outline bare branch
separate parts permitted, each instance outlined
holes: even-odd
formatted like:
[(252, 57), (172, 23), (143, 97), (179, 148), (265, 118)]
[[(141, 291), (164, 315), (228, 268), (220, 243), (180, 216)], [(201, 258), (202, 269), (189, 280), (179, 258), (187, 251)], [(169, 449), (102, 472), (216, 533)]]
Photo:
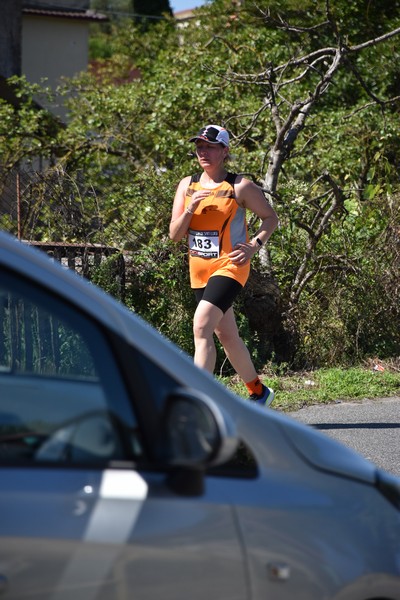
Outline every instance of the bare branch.
[(306, 231), (309, 237), (305, 253), (298, 269), (292, 285), (292, 289), (290, 297), (290, 303), (292, 307), (296, 305), (303, 289), (309, 279), (310, 275), (307, 271), (307, 267), (316, 247), (317, 243), (324, 233), (333, 215), (344, 204), (344, 195), (343, 191), (336, 183), (329, 173), (325, 172), (320, 179), (325, 180), (329, 185), (331, 193), (329, 202), (324, 203), (318, 211), (313, 220), (311, 226), (299, 220), (295, 220), (297, 226)]
[(204, 46), (204, 48), (208, 48), (212, 43), (219, 40), (220, 41), (225, 45), (233, 52), (237, 54), (239, 49), (235, 48), (229, 41), (227, 41), (223, 36), (215, 35), (207, 41)]
[(378, 104), (381, 104), (382, 102), (370, 89), (367, 85), (360, 73), (354, 64), (350, 60), (346, 58), (345, 60), (346, 64), (354, 75), (355, 77), (367, 94), (369, 96)]
[[(374, 101), (372, 102), (366, 103), (366, 104), (356, 109), (343, 117), (345, 119), (350, 119), (356, 114), (371, 107), (371, 106), (375, 106), (378, 104)], [(400, 96), (395, 96), (395, 97), (385, 100), (380, 100), (379, 104), (382, 106), (393, 104), (400, 102)]]
[[(302, 280), (299, 284), (296, 295), (298, 299), (305, 288), (319, 273), (326, 272), (336, 272), (341, 271), (354, 273), (358, 272), (357, 266), (350, 262), (345, 255), (320, 255), (318, 258), (318, 265), (314, 268), (306, 272)], [(289, 306), (288, 310), (283, 315), (287, 317), (296, 310), (297, 303), (293, 302)], [(324, 265), (324, 260), (329, 260), (333, 262)]]
[(359, 52), (364, 49), (370, 47), (377, 45), (382, 42), (387, 40), (400, 34), (400, 27), (396, 29), (386, 33), (381, 36), (357, 45), (348, 47), (348, 51), (354, 53)]
[(277, 29), (284, 30), (289, 32), (300, 33), (305, 33), (314, 32), (324, 27), (329, 24), (329, 21), (325, 21), (315, 25), (308, 27), (302, 27), (289, 24), (280, 14), (277, 19), (272, 19), (269, 8), (266, 12), (256, 5), (256, 6), (263, 17), (265, 22), (269, 24), (275, 25)]
[(233, 118), (237, 119), (235, 118), (246, 116), (251, 117), (251, 121), (244, 131), (239, 135), (235, 137), (235, 140), (239, 142), (243, 139), (247, 137), (256, 123), (259, 117), (264, 111), (268, 109), (268, 106), (264, 104), (255, 112), (251, 114), (247, 115), (236, 115), (233, 117), (227, 119), (226, 124)]

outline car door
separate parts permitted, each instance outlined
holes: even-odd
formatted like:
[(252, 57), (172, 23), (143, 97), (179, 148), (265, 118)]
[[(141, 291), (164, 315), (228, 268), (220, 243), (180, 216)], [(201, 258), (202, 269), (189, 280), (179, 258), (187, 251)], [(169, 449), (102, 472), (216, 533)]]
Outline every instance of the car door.
[(140, 377), (140, 350), (129, 356), (131, 374), (137, 372), (137, 386), (129, 386), (119, 357), (117, 337), (87, 315), (84, 308), (66, 302), (60, 293), (44, 289), (28, 278), (0, 267), (0, 589), (8, 600), (115, 600), (148, 600), (160, 597), (173, 600), (212, 598), (238, 600), (248, 597), (243, 557), (229, 500), (222, 494), (209, 499), (206, 492), (195, 497), (180, 495), (167, 484), (167, 474), (151, 457), (147, 449), (156, 442), (154, 427), (147, 422), (161, 406), (152, 405), (146, 385), (149, 376), (161, 396), (173, 390), (176, 382), (146, 358), (147, 377)]

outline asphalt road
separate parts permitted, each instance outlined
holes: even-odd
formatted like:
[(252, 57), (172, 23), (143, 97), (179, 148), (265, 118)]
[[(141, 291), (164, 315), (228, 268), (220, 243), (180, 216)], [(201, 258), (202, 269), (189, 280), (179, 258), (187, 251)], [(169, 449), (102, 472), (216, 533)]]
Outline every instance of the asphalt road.
[(400, 397), (347, 402), (339, 402), (331, 404), (306, 407), (298, 411), (289, 413), (290, 416), (302, 422), (310, 425), (354, 449), (376, 465), (400, 477)]

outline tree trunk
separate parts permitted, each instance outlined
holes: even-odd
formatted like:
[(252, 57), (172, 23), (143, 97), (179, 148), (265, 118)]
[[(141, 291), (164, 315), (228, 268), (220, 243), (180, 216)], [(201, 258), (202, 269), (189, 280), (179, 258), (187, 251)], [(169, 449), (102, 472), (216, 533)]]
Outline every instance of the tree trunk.
[(273, 357), (279, 361), (290, 361), (292, 353), (291, 343), (282, 325), (281, 302), (281, 297), (278, 284), (270, 273), (258, 271), (252, 268), (246, 285), (243, 292), (244, 309), (251, 330), (259, 341), (255, 344), (259, 362), (263, 364)]

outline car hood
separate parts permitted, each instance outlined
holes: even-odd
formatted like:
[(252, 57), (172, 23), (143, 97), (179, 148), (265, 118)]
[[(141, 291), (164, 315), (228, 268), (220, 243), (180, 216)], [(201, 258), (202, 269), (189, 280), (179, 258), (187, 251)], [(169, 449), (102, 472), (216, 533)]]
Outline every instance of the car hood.
[(131, 345), (136, 347), (173, 376), (183, 386), (189, 386), (208, 395), (221, 409), (228, 423), (234, 427), (237, 437), (248, 443), (262, 468), (296, 469), (296, 463), (306, 461), (310, 467), (371, 483), (376, 479), (376, 467), (345, 446), (275, 410), (268, 410), (234, 395), (209, 374), (195, 367), (191, 358), (168, 340), (141, 318), (82, 277), (52, 261), (42, 251), (27, 247), (10, 235), (0, 232), (0, 263), (17, 271), (55, 293), (62, 292), (64, 298), (75, 304), (109, 328)]
[(326, 435), (315, 430), (310, 426), (303, 426), (287, 417), (287, 421), (280, 425), (284, 435), (295, 450), (311, 465), (320, 470), (348, 477), (353, 478), (373, 484), (376, 479), (376, 466), (351, 449), (341, 443), (334, 440)]

